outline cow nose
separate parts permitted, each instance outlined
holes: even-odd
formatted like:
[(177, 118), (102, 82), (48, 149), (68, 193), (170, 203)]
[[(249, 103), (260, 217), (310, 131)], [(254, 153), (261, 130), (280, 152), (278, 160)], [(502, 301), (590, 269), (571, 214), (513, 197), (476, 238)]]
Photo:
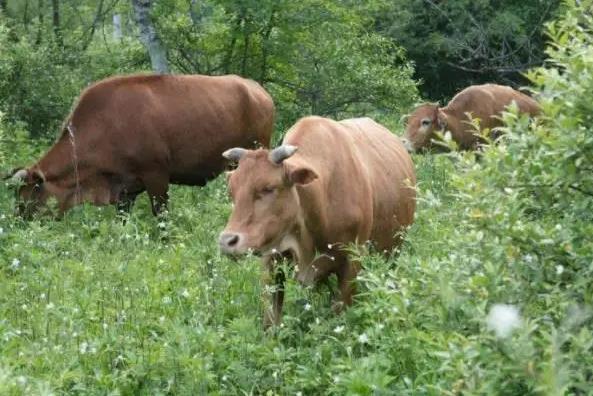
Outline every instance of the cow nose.
[(407, 139), (402, 137), (401, 140), (405, 148), (409, 153), (413, 153), (414, 151), (414, 150), (409, 140)]
[(223, 251), (227, 251), (231, 250), (238, 245), (240, 238), (239, 234), (233, 233), (222, 233), (219, 238), (219, 244)]

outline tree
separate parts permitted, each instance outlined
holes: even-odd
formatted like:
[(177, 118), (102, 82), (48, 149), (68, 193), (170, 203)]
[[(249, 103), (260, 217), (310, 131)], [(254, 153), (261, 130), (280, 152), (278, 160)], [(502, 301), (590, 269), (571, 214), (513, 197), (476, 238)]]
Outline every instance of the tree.
[(60, 13), (60, 5), (59, 0), (52, 0), (52, 14), (53, 28), (56, 42), (60, 47), (64, 44), (61, 30)]
[(409, 59), (415, 63), (415, 77), (422, 80), (421, 89), (423, 95), (433, 99), (449, 99), (454, 93), (471, 84), (489, 82), (497, 82), (516, 86), (528, 83), (521, 75), (531, 68), (543, 64), (545, 43), (544, 23), (554, 17), (560, 5), (560, 0), (545, 0), (529, 2), (513, 0), (486, 0), (478, 1), (468, 0), (446, 1), (422, 0), (396, 0), (383, 8), (378, 16), (378, 30), (405, 48)]
[(140, 30), (140, 38), (149, 53), (153, 70), (158, 73), (168, 73), (169, 71), (168, 63), (166, 54), (166, 50), (158, 35), (150, 16), (151, 8), (151, 0), (132, 0), (137, 23)]

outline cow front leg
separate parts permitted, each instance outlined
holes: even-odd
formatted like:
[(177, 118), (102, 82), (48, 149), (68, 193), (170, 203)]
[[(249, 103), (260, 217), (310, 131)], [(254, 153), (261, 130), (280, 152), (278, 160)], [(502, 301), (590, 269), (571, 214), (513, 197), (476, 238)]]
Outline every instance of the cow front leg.
[(284, 299), (284, 293), (285, 275), (283, 270), (280, 266), (276, 265), (276, 259), (269, 257), (263, 259), (263, 272), (264, 276), (263, 283), (263, 303), (264, 305), (263, 322), (264, 330), (280, 324)]
[(353, 300), (353, 296), (356, 287), (355, 280), (360, 269), (360, 264), (356, 261), (350, 260), (346, 258), (344, 263), (337, 272), (338, 286), (340, 293), (341, 300), (333, 305), (333, 309), (336, 313), (340, 313), (342, 311), (348, 306), (352, 305)]
[(158, 216), (167, 210), (168, 196), (168, 186), (169, 182), (167, 174), (157, 173), (155, 172), (144, 175), (143, 180), (147, 193), (149, 196), (151, 203), (153, 215)]

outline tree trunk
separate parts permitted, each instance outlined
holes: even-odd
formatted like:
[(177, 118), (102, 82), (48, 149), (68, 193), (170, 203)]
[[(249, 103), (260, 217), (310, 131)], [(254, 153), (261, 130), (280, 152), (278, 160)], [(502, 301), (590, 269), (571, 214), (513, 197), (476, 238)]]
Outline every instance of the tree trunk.
[(28, 33), (29, 21), (29, 0), (25, 0), (25, 2), (23, 14), (23, 23), (25, 31), (26, 32)]
[(53, 28), (56, 41), (56, 42), (61, 48), (63, 45), (63, 40), (60, 23), (60, 19), (59, 0), (52, 0), (52, 8), (53, 24)]
[(151, 0), (132, 0), (137, 23), (140, 30), (140, 38), (147, 49), (150, 57), (153, 71), (157, 73), (169, 73), (166, 51), (157, 33), (150, 16), (151, 4)]
[(35, 45), (39, 45), (41, 42), (42, 37), (43, 33), (44, 17), (44, 4), (43, 0), (38, 0), (38, 27), (37, 36), (35, 41)]

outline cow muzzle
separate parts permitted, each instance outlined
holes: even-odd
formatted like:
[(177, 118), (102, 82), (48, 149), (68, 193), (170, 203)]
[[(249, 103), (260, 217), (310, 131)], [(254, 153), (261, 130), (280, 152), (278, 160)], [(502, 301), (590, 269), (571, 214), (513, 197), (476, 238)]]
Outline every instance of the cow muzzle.
[(219, 247), (222, 253), (230, 255), (236, 255), (244, 253), (241, 248), (243, 236), (239, 233), (229, 232), (222, 232), (219, 237)]
[(406, 138), (402, 137), (401, 140), (405, 148), (408, 152), (409, 153), (414, 153), (415, 151), (414, 147), (413, 146), (410, 141)]

